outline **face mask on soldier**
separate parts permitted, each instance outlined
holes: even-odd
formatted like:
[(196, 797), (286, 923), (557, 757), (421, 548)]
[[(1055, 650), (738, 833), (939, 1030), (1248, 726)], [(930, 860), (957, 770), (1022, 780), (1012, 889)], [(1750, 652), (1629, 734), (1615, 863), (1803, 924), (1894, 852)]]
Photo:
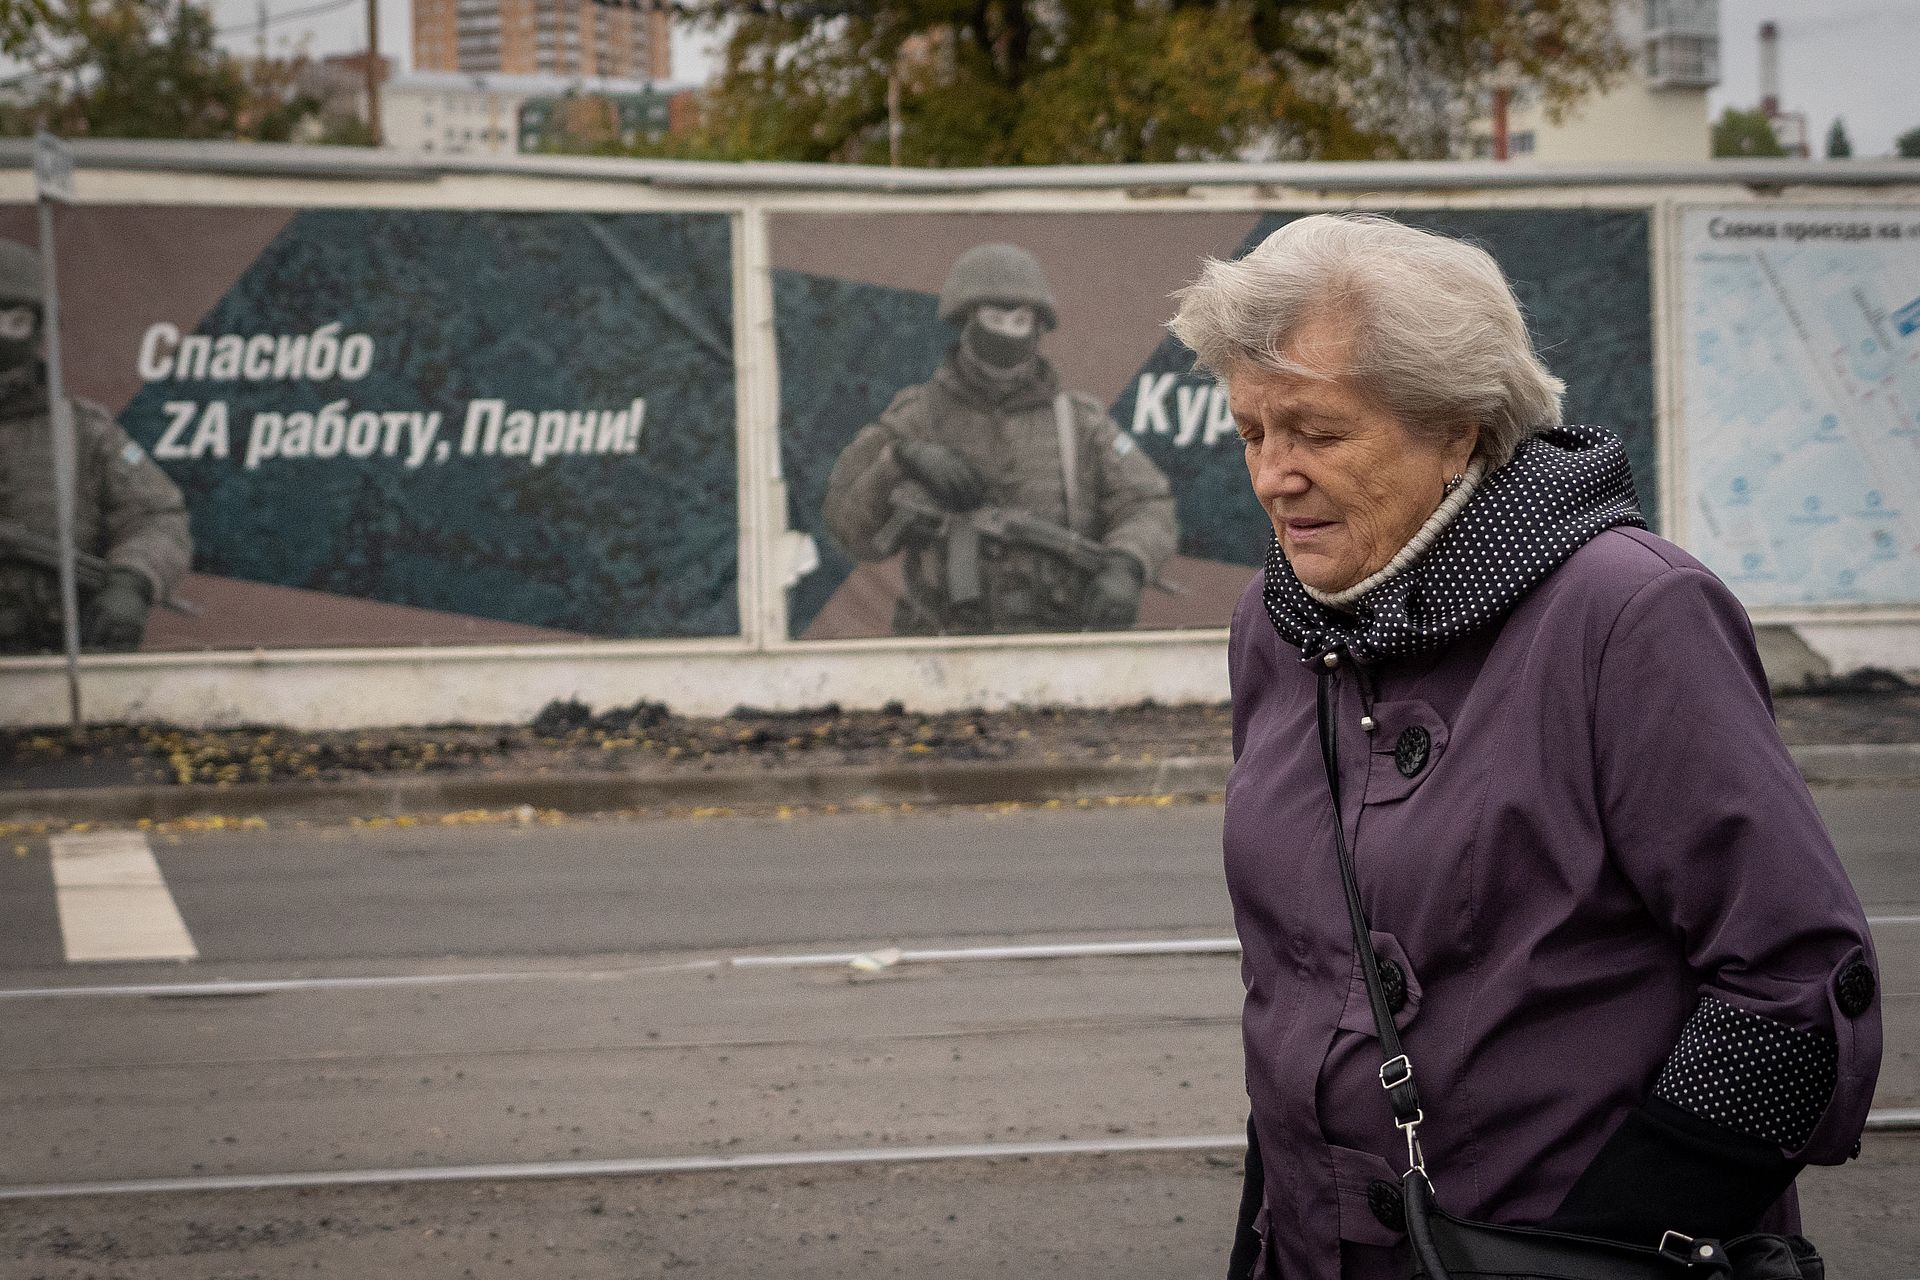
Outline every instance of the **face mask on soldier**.
[(15, 304), (8, 306), (0, 306), (0, 370), (11, 370), (27, 364), (37, 358), (36, 342), (38, 322), (37, 309), (26, 305)]
[(975, 307), (969, 318), (964, 336), (973, 354), (986, 364), (1003, 369), (1017, 368), (1032, 357), (1037, 347), (1040, 326), (1036, 309), (1028, 305), (1005, 307), (983, 304)]

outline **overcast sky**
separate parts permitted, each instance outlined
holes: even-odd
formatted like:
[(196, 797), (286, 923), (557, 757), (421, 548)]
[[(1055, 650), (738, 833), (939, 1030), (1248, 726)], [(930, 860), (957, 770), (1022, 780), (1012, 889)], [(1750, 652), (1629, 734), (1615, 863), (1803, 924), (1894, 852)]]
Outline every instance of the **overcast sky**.
[(1758, 27), (1764, 19), (1779, 23), (1782, 108), (1805, 112), (1812, 140), (1821, 145), (1834, 118), (1844, 118), (1856, 156), (1891, 155), (1897, 135), (1920, 124), (1920, 90), (1913, 73), (1914, 57), (1920, 50), (1920, 0), (1721, 0), (1721, 84), (1709, 97), (1714, 116), (1725, 106), (1753, 107), (1758, 104)]
[[(1812, 138), (1822, 141), (1833, 119), (1844, 116), (1857, 156), (1890, 155), (1896, 135), (1920, 123), (1920, 97), (1913, 72), (1916, 51), (1920, 51), (1920, 0), (1721, 0), (1722, 82), (1709, 98), (1714, 116), (1726, 105), (1757, 106), (1757, 29), (1768, 17), (1780, 23), (1783, 106), (1806, 113)], [(271, 43), (305, 37), (314, 54), (359, 50), (365, 45), (365, 0), (266, 0)], [(250, 50), (260, 0), (213, 0), (216, 17), (233, 47)], [(382, 50), (407, 64), (410, 35), (408, 0), (379, 0)], [(674, 50), (674, 79), (702, 79), (712, 64), (702, 37), (677, 32)]]

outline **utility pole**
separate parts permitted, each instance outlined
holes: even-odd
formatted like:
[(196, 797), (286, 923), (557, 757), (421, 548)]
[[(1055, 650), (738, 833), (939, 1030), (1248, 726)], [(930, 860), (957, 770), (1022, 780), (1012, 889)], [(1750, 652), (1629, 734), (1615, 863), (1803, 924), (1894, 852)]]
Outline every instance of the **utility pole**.
[(379, 49), (378, 0), (367, 0), (367, 46), (365, 72), (367, 103), (367, 123), (371, 144), (376, 147), (382, 146), (380, 87), (381, 63)]
[(901, 75), (896, 55), (896, 65), (888, 78), (886, 96), (888, 124), (889, 164), (893, 167), (901, 167), (904, 130), (901, 107)]
[(53, 460), (59, 561), (58, 574), (69, 699), (70, 733), (77, 742), (84, 732), (78, 665), (80, 646), (75, 553), (77, 456), (72, 406), (65, 389), (53, 205), (73, 201), (73, 158), (64, 142), (42, 129), (34, 138), (34, 161), (44, 288), (43, 319), (49, 419)]

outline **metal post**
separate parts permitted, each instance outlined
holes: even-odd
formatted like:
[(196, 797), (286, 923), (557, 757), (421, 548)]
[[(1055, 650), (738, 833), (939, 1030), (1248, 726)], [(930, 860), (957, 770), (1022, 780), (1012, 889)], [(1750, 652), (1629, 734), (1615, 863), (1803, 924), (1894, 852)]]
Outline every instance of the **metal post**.
[(365, 79), (368, 105), (367, 123), (372, 146), (382, 146), (382, 134), (380, 88), (380, 72), (381, 64), (379, 51), (378, 0), (367, 0), (367, 45)]
[(886, 96), (888, 120), (889, 164), (893, 167), (901, 167), (904, 130), (901, 97), (901, 78), (897, 57), (896, 64), (888, 78)]
[(45, 345), (54, 470), (60, 589), (69, 696), (71, 731), (77, 739), (83, 729), (78, 660), (80, 643), (75, 556), (75, 492), (76, 458), (74, 420), (64, 386), (56, 262), (57, 255), (52, 212), (55, 200), (71, 197), (71, 159), (63, 143), (44, 132), (36, 137), (36, 168), (40, 249), (43, 263)]

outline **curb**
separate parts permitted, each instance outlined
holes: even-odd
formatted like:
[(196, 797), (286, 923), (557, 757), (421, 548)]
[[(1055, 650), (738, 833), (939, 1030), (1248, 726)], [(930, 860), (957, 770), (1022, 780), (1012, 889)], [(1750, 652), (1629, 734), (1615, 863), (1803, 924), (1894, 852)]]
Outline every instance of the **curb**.
[(1122, 763), (1029, 763), (971, 762), (655, 775), (584, 773), (533, 775), (368, 778), (316, 783), (213, 786), (139, 785), (0, 791), (0, 821), (156, 822), (237, 814), (274, 818), (338, 819), (531, 807), (570, 814), (646, 808), (924, 804), (933, 806), (1090, 799), (1121, 795), (1169, 795), (1197, 798), (1223, 791), (1229, 758), (1205, 756)]
[(1920, 781), (1920, 743), (1894, 744), (1821, 744), (1790, 747), (1790, 752), (1808, 784), (1847, 784), (1902, 783)]
[[(924, 804), (933, 806), (1090, 799), (1129, 795), (1165, 795), (1196, 799), (1222, 793), (1231, 760), (1224, 756), (1195, 756), (1144, 762), (1030, 763), (972, 762), (654, 775), (580, 773), (491, 777), (381, 777), (301, 784), (241, 784), (227, 787), (142, 785), (0, 791), (0, 821), (157, 822), (240, 814), (283, 819), (341, 819), (535, 807), (569, 814), (653, 808)], [(1920, 743), (1804, 745), (1789, 749), (1809, 785), (1920, 783)]]

